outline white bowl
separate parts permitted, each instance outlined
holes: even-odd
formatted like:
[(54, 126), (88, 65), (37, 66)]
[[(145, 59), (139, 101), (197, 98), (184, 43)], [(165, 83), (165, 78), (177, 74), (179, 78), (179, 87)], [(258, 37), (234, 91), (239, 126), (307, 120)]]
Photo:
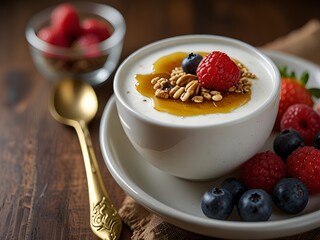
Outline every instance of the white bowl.
[[(225, 37), (208, 35), (186, 35), (162, 40), (146, 46), (130, 55), (120, 66), (116, 73), (114, 81), (114, 89), (117, 109), (122, 126), (129, 140), (140, 155), (147, 161), (161, 170), (178, 177), (194, 180), (201, 180), (219, 177), (233, 171), (261, 149), (271, 132), (274, 124), (278, 108), (280, 87), (280, 78), (278, 70), (272, 61), (257, 49), (243, 42)], [(176, 52), (210, 52), (215, 50), (222, 51), (244, 64), (249, 70), (257, 75), (257, 79), (253, 80), (251, 100), (246, 104), (231, 112), (187, 117), (182, 117), (154, 110), (152, 101), (141, 95), (135, 88), (135, 74), (152, 73), (152, 64), (161, 57)]]

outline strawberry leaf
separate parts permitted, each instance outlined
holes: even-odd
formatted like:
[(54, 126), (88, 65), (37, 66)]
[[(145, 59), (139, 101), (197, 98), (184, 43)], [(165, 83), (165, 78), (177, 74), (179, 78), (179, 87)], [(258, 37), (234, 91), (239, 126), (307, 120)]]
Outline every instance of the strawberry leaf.
[(306, 86), (307, 83), (309, 79), (309, 75), (308, 71), (304, 71), (301, 75), (299, 79), (296, 76), (296, 75), (295, 71), (291, 71), (289, 74), (287, 66), (281, 66), (283, 67), (279, 67), (280, 74), (282, 78), (288, 78), (296, 80), (298, 80), (298, 81), (301, 85)]
[(320, 98), (320, 89), (316, 88), (309, 88), (308, 90), (312, 96), (317, 97), (315, 98)]
[(304, 71), (301, 75), (299, 82), (304, 86), (306, 86), (307, 83), (309, 79), (309, 73), (306, 71)]
[(281, 77), (287, 77), (287, 66), (283, 66), (279, 68), (279, 70)]
[(292, 71), (288, 77), (292, 79), (297, 79), (294, 71)]
[(279, 68), (280, 74), (282, 78), (285, 78), (296, 79), (296, 76), (294, 71), (292, 71), (289, 73), (288, 74), (288, 70), (287, 66), (283, 66)]

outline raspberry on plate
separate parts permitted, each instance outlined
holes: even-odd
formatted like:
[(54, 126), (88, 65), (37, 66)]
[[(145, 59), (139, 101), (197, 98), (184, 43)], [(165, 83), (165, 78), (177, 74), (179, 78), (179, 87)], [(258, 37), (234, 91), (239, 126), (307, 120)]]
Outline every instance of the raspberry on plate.
[(286, 167), (282, 159), (272, 151), (262, 152), (258, 153), (251, 158), (242, 165), (241, 170), (241, 178), (248, 188), (251, 189), (255, 188), (257, 189), (261, 188), (271, 194), (276, 183), (280, 180), (286, 177)]
[(320, 150), (313, 147), (308, 146), (304, 146), (297, 149), (287, 158), (287, 164), (288, 176), (296, 178), (302, 181), (307, 187), (310, 194), (320, 193)]
[(298, 131), (304, 140), (305, 144), (310, 146), (313, 145), (316, 134), (320, 131), (320, 115), (311, 107), (307, 105), (303, 104), (295, 104), (290, 106), (284, 114), (281, 120), (280, 126), (281, 130), (292, 128)]
[(209, 90), (226, 91), (231, 87), (235, 85), (239, 80), (241, 75), (240, 70), (233, 60), (225, 53), (218, 51), (213, 51), (204, 57), (197, 67), (197, 72), (198, 80), (202, 87), (209, 89)]

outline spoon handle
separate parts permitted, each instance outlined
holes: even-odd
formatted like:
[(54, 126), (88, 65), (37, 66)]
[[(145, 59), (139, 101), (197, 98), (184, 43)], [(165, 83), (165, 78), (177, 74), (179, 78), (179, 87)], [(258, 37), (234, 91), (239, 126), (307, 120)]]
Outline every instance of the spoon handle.
[(79, 124), (75, 126), (79, 139), (84, 160), (88, 186), (89, 195), (90, 211), (90, 223), (92, 231), (99, 237), (104, 240), (115, 240), (119, 238), (121, 232), (122, 224), (121, 219), (111, 201), (108, 194), (103, 182), (99, 168), (96, 159), (89, 131), (85, 122), (83, 121), (79, 121)]

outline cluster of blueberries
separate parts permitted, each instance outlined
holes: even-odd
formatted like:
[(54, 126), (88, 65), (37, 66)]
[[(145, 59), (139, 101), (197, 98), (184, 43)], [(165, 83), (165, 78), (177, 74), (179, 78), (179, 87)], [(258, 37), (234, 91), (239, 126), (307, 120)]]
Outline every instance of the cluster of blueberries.
[(215, 219), (224, 220), (228, 218), (233, 210), (235, 205), (241, 220), (253, 222), (260, 221), (266, 221), (271, 217), (273, 204), (274, 203), (277, 208), (288, 214), (295, 214), (300, 212), (304, 209), (308, 202), (309, 196), (308, 191), (304, 184), (299, 180), (295, 178), (285, 178), (279, 181), (274, 188), (272, 196), (270, 196), (264, 189), (250, 189), (248, 190), (244, 183), (240, 180), (235, 178), (227, 178), (222, 182), (220, 187), (213, 187), (204, 193), (201, 202), (201, 208), (203, 212), (207, 217)]

